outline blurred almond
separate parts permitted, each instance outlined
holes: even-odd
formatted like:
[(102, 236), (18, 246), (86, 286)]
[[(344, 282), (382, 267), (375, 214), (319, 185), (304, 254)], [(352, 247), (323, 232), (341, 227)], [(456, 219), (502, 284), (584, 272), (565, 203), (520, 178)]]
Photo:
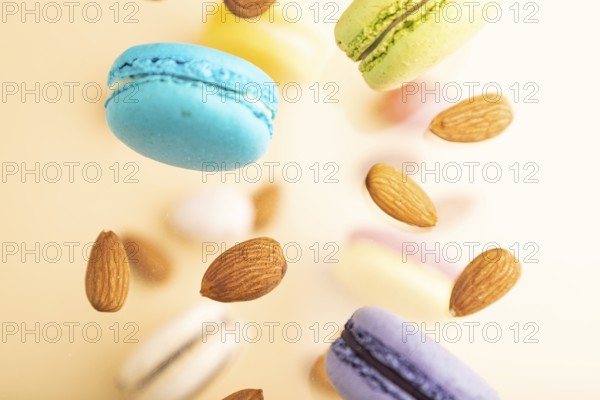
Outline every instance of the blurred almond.
[(369, 193), (374, 202), (387, 214), (396, 219), (411, 225), (422, 227), (434, 227), (437, 223), (437, 212), (433, 203), (419, 185), (409, 177), (387, 164), (378, 163), (373, 166), (368, 173), (366, 180), (366, 186)]
[(286, 272), (287, 266), (280, 244), (271, 238), (259, 237), (238, 244), (227, 250), (216, 258), (209, 267), (203, 278), (200, 293), (205, 296), (217, 301), (226, 302), (249, 301), (263, 296), (271, 291), (280, 283)]
[(454, 316), (467, 316), (487, 307), (507, 294), (517, 282), (521, 274), (521, 265), (510, 251), (498, 247), (484, 252), (475, 258), (465, 269), (457, 280), (453, 288), (450, 301), (450, 313)]
[(269, 7), (273, 4), (275, 0), (225, 0), (224, 3), (231, 13), (239, 17), (247, 19), (252, 19), (257, 17), (261, 15), (268, 10)]
[(169, 260), (159, 247), (154, 244), (143, 239), (136, 235), (129, 234), (124, 236), (122, 241), (128, 258), (131, 269), (139, 276), (145, 280), (154, 283), (167, 281), (171, 273), (171, 264)]
[(499, 135), (512, 123), (513, 117), (512, 109), (508, 101), (502, 96), (497, 94), (492, 101), (488, 96), (481, 95), (476, 97), (465, 100), (444, 111), (435, 117), (431, 123), (430, 130), (435, 134), (441, 138), (453, 142), (477, 142), (489, 139)]
[(280, 198), (280, 186), (273, 184), (268, 184), (256, 191), (253, 196), (253, 200), (255, 209), (255, 220), (254, 225), (255, 229), (260, 229), (271, 223), (278, 209)]
[[(310, 372), (310, 380), (315, 386), (324, 391), (332, 395), (337, 395), (337, 392), (328, 377), (325, 370), (325, 360), (326, 354), (321, 354), (316, 360)], [(339, 396), (335, 396), (334, 398), (339, 398)]]
[(106, 232), (102, 231), (94, 243), (91, 251), (86, 272), (85, 281), (86, 294), (90, 302), (95, 309), (102, 312), (114, 312), (120, 310), (124, 304), (129, 290), (129, 279), (130, 273), (127, 254), (122, 243), (119, 239), (116, 234), (111, 231)]
[(264, 400), (263, 391), (259, 389), (246, 389), (234, 393), (224, 398), (223, 400)]

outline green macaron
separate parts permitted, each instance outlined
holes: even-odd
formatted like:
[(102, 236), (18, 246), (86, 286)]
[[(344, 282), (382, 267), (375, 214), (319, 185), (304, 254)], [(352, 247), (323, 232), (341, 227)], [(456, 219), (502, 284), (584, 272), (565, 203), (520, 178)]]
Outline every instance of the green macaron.
[(360, 61), (359, 69), (368, 85), (375, 90), (392, 90), (412, 81), (426, 70), (457, 49), (479, 30), (485, 23), (486, 7), (493, 0), (482, 0), (474, 6), (471, 0), (354, 0), (341, 16), (335, 27), (335, 37), (338, 45), (353, 61)]

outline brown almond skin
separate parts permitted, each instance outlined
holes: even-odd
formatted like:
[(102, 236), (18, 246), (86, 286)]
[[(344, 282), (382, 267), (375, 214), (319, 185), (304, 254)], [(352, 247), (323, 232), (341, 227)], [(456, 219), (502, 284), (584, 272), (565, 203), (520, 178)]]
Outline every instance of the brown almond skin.
[(245, 389), (234, 393), (224, 398), (223, 400), (264, 400), (263, 393), (262, 389)]
[(239, 17), (246, 19), (256, 18), (266, 12), (269, 8), (276, 0), (225, 0), (224, 3), (231, 13)]
[(437, 223), (437, 211), (434, 204), (427, 195), (416, 182), (390, 165), (378, 163), (371, 168), (366, 178), (366, 187), (372, 199), (385, 213), (402, 222), (419, 227), (434, 227)]
[(167, 281), (171, 274), (172, 266), (170, 261), (163, 251), (156, 245), (136, 235), (128, 234), (123, 237), (122, 242), (127, 253), (130, 266), (135, 273), (147, 282), (156, 283), (161, 283)]
[[(337, 392), (328, 377), (325, 370), (325, 360), (326, 354), (321, 354), (316, 360), (311, 370), (310, 375), (310, 381), (320, 389), (332, 395), (337, 394)], [(339, 398), (338, 396), (333, 398)]]
[(472, 314), (485, 308), (498, 300), (508, 293), (517, 282), (521, 274), (521, 265), (511, 252), (500, 248), (496, 248), (484, 252), (475, 258), (465, 269), (458, 278), (453, 288), (450, 300), (450, 313), (454, 316), (460, 317)]
[(434, 118), (430, 125), (430, 130), (442, 139), (453, 142), (478, 142), (493, 138), (501, 134), (513, 122), (513, 113), (509, 102), (503, 96), (495, 96), (493, 97), (480, 95), (470, 99), (465, 100), (453, 106), (439, 114)]
[(127, 254), (122, 243), (119, 239), (116, 234), (111, 231), (106, 232), (102, 231), (98, 237), (92, 248), (86, 272), (85, 281), (86, 294), (90, 302), (95, 309), (102, 312), (115, 312), (121, 309), (127, 297), (129, 286), (130, 273)]
[(205, 273), (202, 281), (200, 293), (204, 296), (220, 302), (234, 302), (254, 300), (263, 296), (271, 291), (280, 283), (286, 272), (287, 266), (280, 244), (271, 238), (259, 237), (238, 244), (222, 253), (214, 260)]
[(270, 224), (273, 220), (277, 212), (280, 196), (280, 189), (278, 185), (270, 184), (263, 187), (254, 193), (253, 198), (255, 213), (255, 221), (254, 225), (255, 229), (261, 229)]

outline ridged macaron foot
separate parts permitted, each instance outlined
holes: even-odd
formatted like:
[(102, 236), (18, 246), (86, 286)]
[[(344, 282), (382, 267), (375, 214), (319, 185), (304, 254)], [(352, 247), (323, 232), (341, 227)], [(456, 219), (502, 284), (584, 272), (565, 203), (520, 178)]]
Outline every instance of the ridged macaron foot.
[(485, 8), (492, 0), (484, 0), (475, 7), (467, 0), (354, 0), (341, 16), (335, 27), (335, 38), (338, 45), (353, 61), (360, 62), (359, 69), (368, 85), (375, 90), (392, 90), (412, 81), (428, 69), (456, 50), (478, 31), (485, 23)]
[(494, 400), (498, 400), (499, 396), (484, 380), (457, 358), (433, 340), (420, 332), (413, 324), (409, 324), (400, 317), (384, 309), (373, 307), (366, 307), (357, 310), (346, 324), (340, 338), (335, 341), (328, 351), (325, 364), (326, 372), (336, 389), (345, 400)]
[(114, 63), (109, 73), (108, 84), (114, 91), (106, 103), (106, 116), (109, 126), (115, 135), (133, 150), (149, 158), (171, 165), (194, 170), (228, 170), (240, 168), (260, 158), (267, 149), (273, 133), (273, 120), (278, 110), (278, 92), (271, 78), (256, 66), (238, 57), (213, 49), (196, 45), (177, 43), (157, 43), (132, 47), (124, 52)]

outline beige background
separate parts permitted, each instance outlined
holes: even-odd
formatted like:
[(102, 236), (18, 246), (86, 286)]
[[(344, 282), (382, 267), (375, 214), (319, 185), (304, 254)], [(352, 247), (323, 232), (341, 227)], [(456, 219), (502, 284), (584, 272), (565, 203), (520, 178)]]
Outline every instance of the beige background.
[[(333, 242), (342, 246), (351, 229), (367, 226), (388, 226), (388, 220), (369, 206), (360, 184), (368, 165), (380, 159), (498, 162), (506, 175), (514, 162), (539, 164), (538, 184), (513, 183), (510, 178), (492, 185), (479, 178), (474, 184), (423, 183), (435, 201), (458, 199), (468, 206), (457, 216), (442, 206), (440, 227), (430, 235), (433, 240), (496, 242), (503, 244), (535, 242), (539, 246), (538, 263), (524, 263), (524, 276), (515, 290), (498, 304), (468, 319), (482, 323), (496, 322), (505, 330), (502, 340), (494, 345), (477, 336), (474, 343), (462, 342), (447, 346), (486, 377), (505, 399), (597, 398), (600, 394), (595, 373), (600, 369), (598, 299), (597, 226), (599, 222), (596, 157), (599, 144), (597, 126), (598, 61), (590, 39), (599, 35), (593, 17), (600, 9), (596, 2), (584, 1), (568, 7), (552, 2), (539, 2), (538, 23), (524, 24), (525, 3), (507, 1), (501, 22), (487, 26), (468, 46), (428, 75), (442, 82), (498, 82), (507, 93), (516, 81), (521, 89), (529, 81), (539, 86), (538, 104), (516, 102), (514, 126), (500, 139), (473, 146), (448, 145), (423, 133), (436, 107), (424, 110), (423, 117), (403, 126), (389, 126), (371, 118), (381, 97), (367, 90), (354, 65), (334, 48), (319, 83), (337, 82), (339, 104), (316, 103), (306, 94), (297, 104), (283, 103), (276, 124), (276, 136), (265, 160), (300, 163), (307, 178), (293, 184), (280, 179), (285, 196), (277, 223), (263, 232), (285, 242), (298, 243), (303, 250), (302, 260), (290, 266), (288, 274), (278, 290), (258, 301), (232, 306), (241, 321), (299, 323), (304, 333), (298, 344), (287, 343), (279, 333), (273, 343), (248, 344), (240, 354), (197, 398), (214, 399), (245, 387), (262, 387), (269, 399), (307, 399), (310, 395), (306, 373), (315, 357), (326, 348), (322, 338), (315, 343), (310, 328), (315, 322), (344, 322), (361, 303), (339, 287), (329, 272), (332, 265), (312, 262), (311, 244)], [(15, 256), (4, 253), (0, 273), (0, 315), (3, 323), (25, 324), (30, 329), (54, 322), (63, 326), (63, 337), (55, 344), (33, 335), (5, 337), (0, 344), (0, 399), (106, 399), (119, 397), (113, 383), (115, 369), (136, 345), (113, 340), (112, 324), (137, 323), (139, 340), (179, 312), (201, 301), (198, 291), (203, 272), (212, 258), (202, 259), (201, 247), (181, 242), (165, 229), (164, 218), (170, 206), (180, 197), (202, 185), (201, 173), (177, 169), (142, 158), (113, 137), (104, 120), (102, 102), (89, 103), (77, 89), (72, 103), (66, 93), (54, 104), (43, 96), (37, 104), (31, 94), (23, 101), (15, 95), (0, 104), (1, 133), (0, 159), (6, 169), (11, 162), (28, 165), (73, 162), (99, 164), (103, 175), (98, 183), (87, 183), (78, 168), (71, 184), (65, 175), (57, 184), (29, 175), (8, 176), (1, 184), (0, 243), (18, 243), (21, 251)], [(57, 24), (10, 16), (0, 24), (0, 82), (34, 85), (55, 82), (97, 83), (105, 90), (105, 77), (114, 58), (131, 45), (157, 41), (195, 41), (201, 28), (201, 2), (183, 0), (138, 3), (137, 24), (115, 23), (109, 3), (101, 5), (103, 16), (98, 24), (87, 23), (77, 11), (71, 24), (65, 15)], [(85, 300), (83, 244), (93, 241), (101, 229), (141, 232), (162, 243), (177, 264), (176, 274), (166, 287), (148, 287), (134, 280), (125, 308), (117, 314), (98, 314)], [(78, 242), (74, 258), (70, 260), (65, 246), (59, 262), (49, 262), (54, 255), (24, 256), (21, 242), (29, 248), (64, 242)], [(308, 168), (316, 162), (339, 164), (338, 184), (314, 183)], [(537, 344), (513, 343), (509, 325), (530, 322), (538, 324)], [(136, 163), (138, 183), (113, 182), (113, 163)], [(103, 337), (96, 343), (87, 343), (79, 328), (92, 321), (100, 325)], [(70, 344), (65, 323), (80, 323)], [(510, 6), (521, 8), (521, 22), (515, 24)], [(320, 24), (330, 43), (332, 24)], [(250, 192), (259, 186), (245, 182), (238, 185)], [(206, 184), (219, 184), (215, 175)], [(121, 20), (127, 10), (121, 1)]]

